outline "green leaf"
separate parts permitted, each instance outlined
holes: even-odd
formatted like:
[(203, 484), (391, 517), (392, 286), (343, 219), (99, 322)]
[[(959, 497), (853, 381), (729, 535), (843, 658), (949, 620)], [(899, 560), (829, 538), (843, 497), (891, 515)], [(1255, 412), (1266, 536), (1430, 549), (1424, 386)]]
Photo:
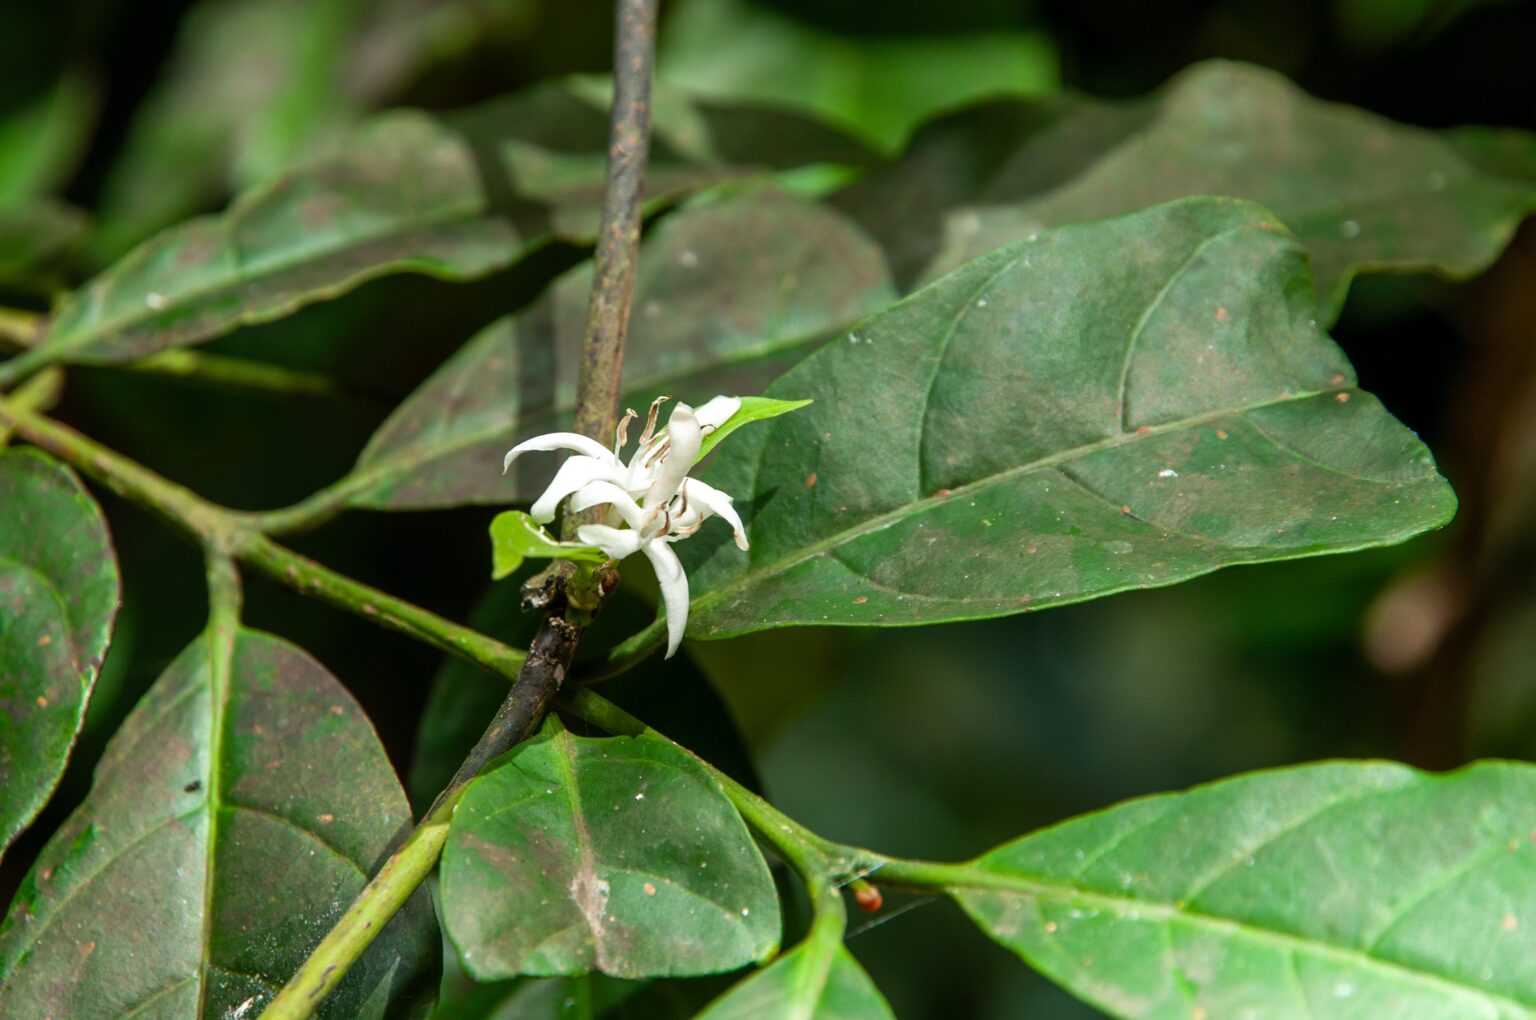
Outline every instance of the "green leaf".
[(1042, 33), (992, 32), (901, 38), (875, 36), (840, 37), (794, 20), (766, 7), (740, 0), (688, 0), (671, 13), (661, 37), (658, 78), (702, 96), (730, 100), (752, 100), (803, 110), (833, 122), (885, 151), (898, 152), (915, 126), (936, 112), (991, 95), (1037, 95), (1055, 89), (1059, 74), (1054, 48)]
[(1181, 73), (1155, 99), (1138, 101), (1146, 125), (1110, 142), (1094, 160), (1068, 182), (1040, 193), (1034, 189), (1039, 160), (1050, 161), (1055, 131), (1025, 139), (977, 198), (977, 206), (952, 212), (947, 221), (945, 245), (929, 275), (938, 275), (992, 249), (1052, 226), (1112, 216), (1184, 196), (1224, 194), (1255, 200), (1273, 210), (1309, 251), (1325, 322), (1336, 318), (1352, 277), (1360, 272), (1436, 272), (1456, 279), (1476, 274), (1493, 261), (1524, 217), (1536, 207), (1536, 185), (1487, 172), (1461, 154), (1455, 139), (1392, 122), (1363, 111), (1315, 100), (1274, 72), (1236, 63), (1208, 62)]
[[(86, 147), (95, 118), (97, 98), (86, 74), (66, 72), (40, 95), (0, 119), (0, 206), (16, 205), (46, 195), (58, 189), (75, 168)], [(0, 27), (0, 31), (20, 40), (31, 27), (23, 16), (20, 24), (10, 23)]]
[[(295, 647), (254, 631), (210, 627), (169, 667), (115, 735), (100, 762), (90, 795), (43, 850), (0, 931), (0, 1015), (22, 1017), (190, 1016), (213, 1020), (260, 1011), (335, 921), (410, 824), (412, 817), (385, 753), (360, 707), (324, 668)], [(423, 890), (410, 900), (317, 1013), (343, 1019), (407, 1014), (435, 985), (440, 947), (429, 898)]]
[(888, 1020), (895, 1016), (869, 977), (841, 943), (826, 947), (810, 942), (793, 950), (762, 971), (741, 982), (699, 1015), (698, 1020)]
[(559, 558), (596, 563), (604, 562), (608, 558), (599, 548), (571, 543), (562, 543), (552, 538), (527, 513), (520, 511), (506, 511), (496, 516), (490, 526), (493, 560), (493, 580), (500, 580), (515, 572), (526, 558)]
[(48, 294), (56, 288), (62, 265), (86, 233), (87, 223), (85, 215), (75, 208), (50, 199), (41, 199), (0, 209), (0, 284)]
[(1015, 841), (953, 871), (952, 894), (983, 930), (1053, 979), (1110, 1014), (1122, 1017), (1302, 1017), (1527, 1018), (1536, 1016), (1536, 855), (1536, 769), (1524, 764), (1484, 763), (1439, 776), (1385, 763), (1331, 763), (1249, 775), (1189, 791), (1130, 802)]
[(101, 235), (93, 239), (97, 250), (114, 256), (150, 234), (224, 199), (234, 184), (249, 186), (265, 182), (303, 155), (313, 152), (323, 137), (341, 131), (360, 114), (360, 99), (347, 79), (346, 48), (375, 4), (358, 0), (317, 4), (280, 0), (204, 0), (186, 13), (163, 77), (133, 116), (123, 148), (108, 177), (101, 210)]
[(977, 260), (863, 324), (787, 373), (768, 393), (816, 398), (815, 405), (724, 446), (702, 477), (734, 498), (749, 524), (750, 555), (695, 540), (680, 545), (694, 593), (688, 632), (707, 639), (789, 624), (904, 625), (1003, 615), (1188, 579), (1227, 565), (1353, 550), (1402, 540), (1447, 521), (1456, 503), (1424, 446), (1356, 385), (1345, 356), (1318, 327), (1304, 252), (1265, 209), (1235, 200), (1191, 198), (1120, 219), (1059, 229)]
[(539, 739), (523, 745), (472, 784), (455, 815), (441, 866), (445, 924), (467, 971), (478, 979), (575, 974), (593, 970), (624, 978), (704, 974), (733, 969), (765, 958), (777, 948), (780, 926), (778, 899), (767, 866), (738, 815), (702, 767), (677, 747), (655, 737), (580, 738), (552, 724)]
[(71, 471), (39, 451), (0, 451), (0, 854), (36, 816), (56, 788), (71, 753), (111, 637), (120, 591), (117, 563), (102, 512)]
[(703, 459), (721, 442), (735, 431), (745, 425), (771, 419), (809, 405), (810, 400), (786, 400), (757, 396), (740, 397), (741, 406), (721, 427), (705, 436), (695, 463)]
[[(643, 408), (658, 390), (697, 403), (715, 394), (756, 390), (836, 330), (895, 299), (881, 251), (845, 218), (818, 205), (772, 191), (756, 190), (689, 206), (663, 222), (643, 244), (626, 354), (627, 401)], [(353, 474), (336, 487), (354, 506), (381, 509), (424, 509), (472, 503), (501, 503), (538, 491), (554, 469), (556, 458), (523, 458), (511, 479), (501, 475), (504, 452), (525, 437), (558, 429), (574, 405), (575, 382), (591, 272), (589, 265), (564, 276), (535, 308), (487, 327), (425, 383), (374, 433)]]
[[(199, 343), (240, 327), (279, 318), (315, 301), (333, 298), (377, 277), (404, 271), (463, 281), (483, 276), (509, 265), (552, 237), (590, 241), (599, 215), (607, 139), (607, 96), (600, 84), (578, 81), (549, 83), (481, 108), (448, 117), (401, 110), (369, 119), (340, 140), (333, 152), (239, 198), (226, 213), (188, 221), (145, 242), (63, 304), (45, 340), (45, 356), (90, 363), (129, 361), (167, 347)], [(809, 139), (810, 149), (777, 151), (766, 143), (745, 145), (717, 135), (701, 111), (660, 93), (647, 184), (651, 205), (745, 170), (723, 152), (770, 162), (835, 151), (839, 139)]]

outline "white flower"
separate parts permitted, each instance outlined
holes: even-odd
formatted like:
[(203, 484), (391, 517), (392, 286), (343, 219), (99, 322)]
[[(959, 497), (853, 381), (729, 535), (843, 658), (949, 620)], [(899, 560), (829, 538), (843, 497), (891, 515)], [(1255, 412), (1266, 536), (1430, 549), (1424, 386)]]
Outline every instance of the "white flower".
[(696, 533), (707, 518), (716, 514), (730, 523), (739, 549), (749, 548), (743, 527), (730, 496), (687, 475), (700, 451), (704, 434), (723, 425), (741, 407), (739, 398), (717, 396), (696, 410), (684, 403), (676, 404), (664, 432), (655, 433), (656, 415), (664, 397), (652, 404), (637, 450), (627, 463), (620, 458), (630, 421), (638, 415), (631, 409), (618, 427), (613, 450), (577, 433), (553, 433), (529, 439), (510, 450), (504, 461), (504, 472), (522, 452), (567, 449), (574, 451), (530, 509), (531, 518), (543, 524), (552, 520), (560, 502), (570, 496), (572, 513), (605, 503), (613, 506), (628, 527), (622, 529), (599, 524), (581, 526), (576, 534), (583, 544), (596, 546), (615, 560), (642, 551), (651, 562), (660, 584), (668, 630), (667, 658), (673, 656), (682, 639), (689, 605), (688, 581), (671, 544)]

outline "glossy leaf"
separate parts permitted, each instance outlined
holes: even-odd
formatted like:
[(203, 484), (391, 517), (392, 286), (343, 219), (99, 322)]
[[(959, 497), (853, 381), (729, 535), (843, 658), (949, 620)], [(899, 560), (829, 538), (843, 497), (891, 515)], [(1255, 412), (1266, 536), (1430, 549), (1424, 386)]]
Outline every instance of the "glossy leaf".
[(1103, 149), (1068, 181), (1039, 190), (1059, 147), (1074, 165), (1082, 155), (1062, 138), (1086, 133), (1071, 123), (1025, 138), (976, 197), (976, 205), (949, 214), (944, 247), (929, 274), (930, 279), (998, 246), (1058, 225), (1113, 216), (1187, 195), (1229, 195), (1254, 200), (1273, 210), (1309, 251), (1326, 322), (1335, 319), (1352, 277), (1360, 272), (1436, 272), (1456, 278), (1472, 275), (1492, 262), (1536, 203), (1536, 185), (1485, 171), (1460, 151), (1455, 138), (1389, 121), (1361, 110), (1315, 100), (1274, 72), (1236, 63), (1208, 62), (1181, 73), (1154, 99), (1138, 101), (1120, 117), (1082, 105), (1089, 123), (1112, 123), (1115, 129), (1097, 136)]
[(1118, 1017), (1305, 1017), (1524, 1018), (1536, 1016), (1536, 977), (1528, 963), (1536, 950), (1536, 768), (1518, 763), (1485, 763), (1440, 776), (1383, 763), (1332, 763), (1249, 775), (1182, 793), (1133, 801), (1006, 844), (958, 871), (951, 893), (985, 932), (1074, 993)]
[(901, 625), (1003, 615), (1183, 580), (1228, 565), (1351, 550), (1399, 541), (1447, 521), (1456, 503), (1424, 447), (1355, 383), (1348, 361), (1318, 327), (1304, 252), (1265, 209), (1236, 200), (1192, 199), (1110, 221), (1064, 228), (992, 253), (861, 324), (774, 383), (768, 394), (816, 398), (813, 405), (723, 446), (702, 477), (734, 497), (749, 525), (750, 556), (695, 540), (680, 545), (694, 594), (688, 629), (695, 637), (717, 637), (788, 624)]
[[(607, 96), (600, 83), (552, 82), (484, 107), (450, 116), (399, 110), (370, 119), (339, 140), (333, 152), (239, 198), (227, 212), (186, 222), (145, 242), (63, 304), (45, 341), (53, 355), (80, 362), (113, 362), (137, 358), (166, 347), (198, 343), (248, 324), (269, 321), (387, 274), (411, 272), (452, 280), (473, 279), (505, 267), (551, 237), (590, 240), (598, 219), (607, 137)], [(836, 138), (807, 140), (811, 148), (780, 153), (764, 145), (744, 146), (713, 134), (701, 111), (660, 93), (647, 185), (653, 203), (745, 170), (729, 156), (793, 159), (840, 151)]]
[[(643, 408), (658, 390), (697, 403), (717, 393), (753, 392), (835, 330), (894, 299), (881, 251), (845, 218), (822, 207), (772, 191), (755, 191), (692, 206), (665, 220), (643, 246), (625, 361), (628, 401)], [(520, 494), (537, 493), (554, 466), (524, 457), (511, 478), (501, 476), (501, 457), (518, 440), (555, 429), (574, 404), (575, 383), (591, 268), (581, 268), (558, 281), (547, 299), (526, 313), (497, 322), (477, 336), (414, 393), (372, 437), (353, 474), (339, 485), (354, 506), (384, 509), (420, 509), (472, 503), (507, 503)]]
[(468, 972), (481, 981), (523, 974), (547, 976), (597, 971), (626, 978), (715, 973), (759, 961), (776, 950), (780, 927), (778, 898), (765, 862), (733, 807), (698, 763), (671, 744), (653, 737), (581, 738), (551, 724), (540, 738), (524, 745), (475, 781), (457, 810), (442, 861), (442, 897), (446, 927)]
[(495, 516), (490, 527), (493, 563), (492, 579), (500, 580), (515, 572), (527, 558), (559, 558), (598, 563), (604, 562), (608, 557), (597, 547), (557, 541), (526, 513), (521, 511), (507, 511)]
[(0, 453), (0, 854), (36, 816), (56, 788), (70, 756), (109, 643), (118, 606), (120, 585), (116, 560), (102, 511), (70, 471), (41, 452), (27, 449)]
[[(405, 799), (377, 737), (357, 703), (316, 661), (275, 637), (213, 627), (176, 659), (131, 714), (106, 749), (89, 796), (44, 849), (0, 929), (0, 1016), (82, 1018), (136, 1016), (195, 1017), (212, 1020), (259, 1011), (335, 921), (412, 821)], [(383, 1017), (387, 1008), (405, 1014), (435, 985), (440, 944), (425, 891), (411, 899), (316, 1014), (327, 1018)]]
[(872, 981), (849, 952), (840, 943), (825, 949), (819, 945), (803, 944), (762, 971), (746, 979), (700, 1014), (698, 1020), (891, 1020), (894, 1014)]
[(804, 110), (835, 123), (886, 151), (899, 150), (913, 128), (933, 113), (987, 96), (1041, 94), (1057, 87), (1058, 69), (1054, 48), (1042, 33), (992, 32), (905, 37), (833, 35), (783, 15), (769, 7), (740, 0), (687, 0), (671, 12), (661, 38), (658, 77), (699, 95), (728, 100), (751, 100)]

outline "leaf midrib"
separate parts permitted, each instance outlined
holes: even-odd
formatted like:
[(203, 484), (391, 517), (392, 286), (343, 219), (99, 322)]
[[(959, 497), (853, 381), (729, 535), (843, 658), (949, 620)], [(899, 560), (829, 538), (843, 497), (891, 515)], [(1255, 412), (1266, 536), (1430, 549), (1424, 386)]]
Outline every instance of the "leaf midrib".
[[(784, 572), (806, 561), (935, 506), (964, 497), (1036, 471), (1168, 433), (1181, 431), (1230, 417), (1246, 417), (1249, 412), (1340, 392), (1358, 392), (1358, 386), (1352, 383), (1329, 389), (1303, 391), (1264, 401), (1214, 410), (1154, 426), (1147, 426), (1074, 447), (990, 474), (948, 490), (944, 494), (922, 497), (871, 517), (817, 541), (759, 569), (748, 568), (746, 573), (697, 597), (691, 605), (695, 611), (731, 594), (738, 589)], [(1339, 472), (1356, 481), (1377, 483), (1383, 480)], [(1288, 456), (1298, 456), (1276, 444)], [(1274, 442), (1265, 432), (1255, 429), (1269, 441)]]
[[(228, 290), (237, 282), (242, 286), (253, 280), (266, 280), (310, 263), (330, 258), (351, 248), (419, 230), (457, 222), (469, 222), (483, 217), (483, 210), (454, 206), (440, 214), (412, 221), (410, 226), (348, 236), (345, 243), (307, 250), (312, 254), (306, 258), (284, 258), (267, 263), (260, 272), (236, 280), (232, 273), (218, 283), (181, 292), (162, 309), (149, 309), (99, 321), (93, 329), (86, 329), (59, 341), (56, 350), (73, 351), (142, 326), (151, 318), (191, 305)], [(248, 208), (201, 218), (201, 222), (225, 220), (221, 239), (228, 242), (237, 259), (241, 258), (239, 246), (230, 239), (233, 232), (244, 220), (243, 214), (277, 191), (277, 184), (273, 190), (254, 196)], [(390, 267), (414, 260), (414, 256), (393, 259), (353, 273), (329, 287), (318, 287), (309, 292), (323, 297), (352, 282), (392, 272)], [(261, 311), (246, 311), (233, 321), (239, 324), (255, 324), (264, 321)], [(111, 287), (120, 277), (115, 275), (103, 281), (103, 298)], [(199, 220), (194, 220), (173, 229), (180, 232)], [(137, 268), (138, 263), (147, 261), (147, 256), (134, 261), (128, 268)], [(526, 244), (536, 244), (540, 239), (518, 239)], [(104, 271), (114, 274), (124, 263)], [(283, 301), (276, 308), (287, 308), (288, 301)], [(46, 338), (40, 348), (51, 347)]]
[(1099, 907), (1112, 911), (1123, 920), (1130, 913), (1139, 913), (1145, 921), (1181, 920), (1210, 931), (1272, 945), (1293, 954), (1299, 951), (1315, 956), (1330, 957), (1361, 968), (1381, 971), (1396, 979), (1436, 987), (1457, 996), (1477, 998), (1516, 1011), (1519, 1015), (1536, 1017), (1536, 1007), (1442, 974), (1423, 970), (1358, 949), (1257, 926), (1251, 922), (1188, 909), (1169, 902), (1120, 896), (1053, 881), (999, 873), (975, 866), (959, 866), (960, 878), (945, 885), (953, 896), (966, 892), (1013, 894)]

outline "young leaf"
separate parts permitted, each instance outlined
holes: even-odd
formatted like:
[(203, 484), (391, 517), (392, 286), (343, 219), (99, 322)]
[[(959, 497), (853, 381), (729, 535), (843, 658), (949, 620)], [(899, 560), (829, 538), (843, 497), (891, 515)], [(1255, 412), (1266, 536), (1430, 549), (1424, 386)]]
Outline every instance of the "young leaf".
[(515, 572), (526, 558), (559, 558), (598, 563), (604, 562), (608, 557), (595, 547), (556, 541), (526, 513), (521, 511), (507, 511), (495, 516), (490, 527), (493, 558), (493, 580), (500, 580)]
[(698, 1020), (892, 1020), (894, 1014), (870, 978), (841, 943), (830, 947), (830, 953), (817, 944), (804, 944), (774, 962), (771, 966), (741, 982), (699, 1015)]
[[(679, 396), (755, 391), (833, 331), (889, 303), (895, 296), (881, 251), (847, 219), (820, 206), (775, 192), (758, 190), (689, 206), (663, 222), (646, 241), (640, 261), (625, 369), (628, 402), (643, 408), (657, 391)], [(520, 438), (553, 430), (574, 405), (575, 382), (591, 271), (588, 265), (562, 278), (535, 309), (488, 326), (414, 393), (373, 436), (352, 475), (337, 486), (350, 495), (351, 505), (379, 509), (423, 509), (472, 503), (505, 503), (537, 483), (500, 475), (501, 457)]]
[(1297, 1017), (1536, 1017), (1536, 978), (1529, 964), (1536, 947), (1536, 767), (1510, 763), (1484, 763), (1441, 776), (1383, 763), (1330, 763), (1249, 775), (1186, 792), (1133, 801), (1004, 845), (956, 871), (951, 893), (985, 932), (1074, 993), (1116, 1016)]
[(745, 425), (771, 419), (809, 405), (810, 400), (788, 400), (759, 396), (745, 396), (740, 398), (741, 404), (737, 411), (718, 429), (711, 432), (704, 437), (696, 462), (701, 461), (721, 442), (735, 431)]
[(0, 451), (0, 649), (0, 854), (45, 805), (63, 774), (110, 640), (121, 591), (116, 560), (102, 512), (71, 471), (37, 450)]
[[(1336, 318), (1351, 278), (1360, 271), (1417, 272), (1432, 270), (1457, 279), (1473, 275), (1492, 262), (1536, 203), (1536, 185), (1485, 171), (1461, 153), (1455, 141), (1358, 110), (1313, 99), (1274, 71), (1214, 60), (1180, 73), (1142, 114), (1146, 125), (1117, 138), (1111, 133), (1101, 154), (1067, 182), (1040, 193), (1033, 186), (1059, 137), (1055, 130), (1025, 140), (977, 198), (978, 205), (949, 215), (945, 245), (929, 275), (936, 276), (994, 248), (1049, 227), (1112, 216), (1188, 195), (1230, 195), (1254, 200), (1273, 210), (1309, 251), (1325, 322)], [(1066, 146), (1067, 159), (1079, 160), (1076, 149)]]
[(765, 862), (732, 805), (693, 759), (669, 743), (652, 737), (580, 738), (554, 725), (475, 781), (456, 812), (442, 862), (442, 897), (446, 927), (468, 973), (483, 981), (523, 974), (549, 976), (597, 971), (624, 978), (706, 974), (733, 969), (765, 958), (777, 948), (780, 926), (778, 898)]
[(1456, 503), (1424, 447), (1355, 383), (1346, 358), (1318, 327), (1304, 252), (1265, 209), (1236, 200), (1190, 199), (1111, 221), (1063, 228), (979, 259), (856, 328), (785, 375), (768, 393), (815, 398), (816, 404), (725, 445), (703, 475), (749, 517), (750, 559), (696, 541), (680, 546), (694, 591), (689, 633), (712, 638), (788, 624), (899, 625), (1004, 615), (1190, 578), (1230, 564), (1282, 559), (1393, 543), (1446, 522)]
[[(404, 796), (372, 727), (345, 689), (309, 656), (274, 637), (217, 625), (193, 642), (159, 679), (107, 746), (89, 796), (44, 849), (0, 929), (0, 1016), (190, 1016), (207, 1019), (257, 1014), (336, 920), (412, 820)], [(346, 1019), (406, 1014), (435, 985), (440, 947), (429, 898), (423, 890), (410, 899), (316, 1015)]]

